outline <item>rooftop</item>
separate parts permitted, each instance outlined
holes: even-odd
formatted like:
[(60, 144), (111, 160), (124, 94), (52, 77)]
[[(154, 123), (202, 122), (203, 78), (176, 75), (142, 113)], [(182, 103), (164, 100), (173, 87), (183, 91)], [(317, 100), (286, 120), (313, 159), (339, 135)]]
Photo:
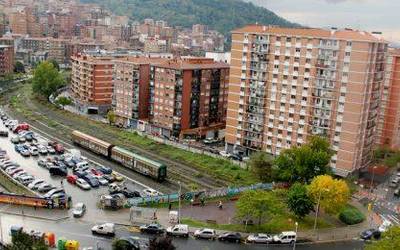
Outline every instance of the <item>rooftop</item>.
[(225, 68), (229, 69), (230, 65), (222, 62), (216, 62), (209, 58), (195, 58), (194, 57), (190, 58), (172, 59), (161, 64), (157, 66), (163, 68), (175, 69), (184, 70), (205, 69), (216, 69)]
[(354, 40), (372, 42), (387, 42), (381, 37), (368, 32), (350, 29), (332, 29), (332, 30), (316, 28), (289, 28), (274, 26), (266, 26), (254, 24), (255, 25), (249, 25), (232, 31), (232, 33), (255, 33), (264, 34), (285, 35), (305, 37), (309, 37), (326, 38), (344, 40)]

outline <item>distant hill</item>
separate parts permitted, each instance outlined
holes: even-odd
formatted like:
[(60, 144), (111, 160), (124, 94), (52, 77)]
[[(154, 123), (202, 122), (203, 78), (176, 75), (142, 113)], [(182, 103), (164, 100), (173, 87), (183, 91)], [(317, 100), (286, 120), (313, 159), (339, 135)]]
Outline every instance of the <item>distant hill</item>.
[(292, 23), (280, 17), (271, 11), (265, 8), (256, 6), (252, 3), (244, 2), (240, 0), (81, 0), (82, 3), (96, 3), (110, 10), (117, 15), (128, 15), (132, 20), (141, 21), (146, 18), (152, 18), (156, 20), (165, 20), (172, 26), (179, 26), (190, 27), (194, 24), (198, 23), (208, 25), (211, 29), (215, 29), (227, 36), (233, 29), (257, 22), (261, 24), (269, 25), (292, 26), (297, 26), (297, 24)]

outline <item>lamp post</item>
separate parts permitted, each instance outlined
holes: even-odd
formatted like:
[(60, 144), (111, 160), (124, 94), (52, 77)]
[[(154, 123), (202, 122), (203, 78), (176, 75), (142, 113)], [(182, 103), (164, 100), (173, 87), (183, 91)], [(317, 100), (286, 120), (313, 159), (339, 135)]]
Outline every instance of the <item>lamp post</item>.
[(180, 217), (181, 219), (181, 183), (182, 182), (178, 181), (179, 186), (179, 190), (178, 203), (178, 223), (179, 225), (181, 221)]
[(329, 192), (329, 189), (321, 189), (321, 192), (320, 190), (317, 204), (317, 210), (315, 215), (314, 226), (314, 233), (316, 230), (317, 225), (318, 213), (319, 215), (320, 202), (323, 190), (324, 191)]
[(295, 222), (295, 230), (296, 234), (295, 238), (296, 236), (293, 246), (293, 250), (297, 249), (296, 248), (297, 237), (298, 227), (298, 222)]

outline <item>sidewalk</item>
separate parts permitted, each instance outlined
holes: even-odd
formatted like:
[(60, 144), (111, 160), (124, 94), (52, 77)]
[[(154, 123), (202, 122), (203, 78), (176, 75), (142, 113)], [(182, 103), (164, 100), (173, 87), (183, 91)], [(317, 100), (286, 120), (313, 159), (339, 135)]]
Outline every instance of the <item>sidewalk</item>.
[(44, 220), (57, 221), (69, 218), (69, 214), (68, 210), (52, 209), (36, 208), (16, 205), (0, 204), (0, 213), (3, 214), (7, 214), (11, 215), (22, 216)]

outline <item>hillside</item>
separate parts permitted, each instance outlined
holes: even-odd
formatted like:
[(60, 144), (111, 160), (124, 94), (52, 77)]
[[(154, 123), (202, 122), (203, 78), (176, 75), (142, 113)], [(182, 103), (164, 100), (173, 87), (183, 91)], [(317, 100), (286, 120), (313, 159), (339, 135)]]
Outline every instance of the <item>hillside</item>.
[(101, 5), (119, 15), (128, 15), (132, 20), (141, 21), (146, 18), (152, 18), (156, 20), (164, 20), (173, 26), (180, 26), (189, 27), (194, 24), (199, 23), (208, 25), (211, 29), (215, 29), (226, 35), (233, 29), (252, 23), (257, 23), (268, 25), (294, 26), (296, 25), (278, 16), (274, 13), (265, 8), (256, 6), (251, 3), (244, 2), (240, 0), (81, 0), (82, 3), (96, 3)]

